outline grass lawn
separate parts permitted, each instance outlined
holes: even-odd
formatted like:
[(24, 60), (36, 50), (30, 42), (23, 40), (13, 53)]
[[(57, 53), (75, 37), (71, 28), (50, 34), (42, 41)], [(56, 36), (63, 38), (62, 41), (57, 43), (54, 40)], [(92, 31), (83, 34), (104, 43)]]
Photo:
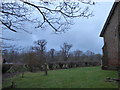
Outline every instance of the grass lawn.
[[(117, 78), (117, 72), (115, 71), (109, 71), (101, 70), (101, 68), (99, 67), (83, 67), (79, 68), (74, 68), (70, 69), (56, 70), (50, 71), (48, 72), (48, 76), (46, 76), (45, 77), (44, 72), (40, 72), (34, 73), (29, 72), (25, 73), (25, 77), (23, 78), (20, 77), (22, 76), (18, 76), (13, 78), (16, 83), (16, 88), (117, 88), (117, 83), (113, 82), (105, 82), (106, 77)], [(7, 83), (3, 83), (3, 87), (9, 86), (10, 84), (10, 82), (5, 82)]]

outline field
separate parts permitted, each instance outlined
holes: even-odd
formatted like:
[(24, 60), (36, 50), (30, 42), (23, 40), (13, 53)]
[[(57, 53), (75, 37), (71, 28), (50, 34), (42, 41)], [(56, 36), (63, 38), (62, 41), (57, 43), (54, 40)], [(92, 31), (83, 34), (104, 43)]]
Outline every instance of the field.
[[(25, 77), (23, 78), (22, 79), (20, 75), (19, 75), (13, 78), (16, 83), (16, 88), (117, 88), (117, 83), (113, 82), (105, 82), (107, 76), (108, 77), (117, 78), (117, 72), (115, 71), (109, 71), (101, 70), (101, 68), (99, 67), (82, 67), (80, 68), (74, 68), (70, 69), (56, 70), (50, 71), (48, 72), (48, 76), (46, 76), (45, 77), (44, 72), (39, 72), (35, 73), (27, 72), (25, 73)], [(3, 87), (6, 87), (10, 85), (12, 83), (8, 82), (4, 82), (6, 83), (3, 83)]]

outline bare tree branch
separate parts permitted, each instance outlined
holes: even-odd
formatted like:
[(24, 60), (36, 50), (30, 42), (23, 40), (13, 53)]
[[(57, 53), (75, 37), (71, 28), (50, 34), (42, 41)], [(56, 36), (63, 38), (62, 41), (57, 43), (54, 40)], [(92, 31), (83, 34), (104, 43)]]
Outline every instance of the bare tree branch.
[[(22, 30), (27, 31), (27, 30), (20, 28), (24, 26), (21, 25), (26, 22), (30, 22), (38, 25), (34, 27), (37, 28), (41, 28), (46, 24), (52, 28), (55, 32), (63, 32), (68, 29), (69, 29), (70, 25), (72, 25), (71, 21), (73, 18), (80, 17), (85, 17), (87, 18), (93, 16), (92, 12), (89, 12), (89, 7), (87, 7), (83, 9), (80, 4), (81, 3), (88, 5), (94, 5), (95, 3), (90, 0), (82, 0), (78, 2), (66, 2), (63, 0), (63, 2), (55, 2), (53, 3), (40, 1), (37, 5), (35, 2), (32, 2), (24, 0), (19, 0), (19, 2), (15, 2), (11, 3), (2, 2), (2, 10), (1, 8), (0, 13), (2, 13), (2, 20), (0, 20), (4, 26), (8, 28), (10, 30), (14, 32), (17, 32), (18, 29)], [(42, 16), (43, 17), (38, 19), (37, 17), (33, 19), (33, 16), (32, 16), (35, 10), (36, 10), (40, 13), (39, 14), (38, 16)], [(21, 26), (19, 26), (20, 24)]]
[(1, 23), (9, 29), (14, 32), (18, 32), (17, 31), (11, 28), (11, 24), (9, 25), (6, 24), (8, 23), (4, 23), (4, 22), (0, 20)]

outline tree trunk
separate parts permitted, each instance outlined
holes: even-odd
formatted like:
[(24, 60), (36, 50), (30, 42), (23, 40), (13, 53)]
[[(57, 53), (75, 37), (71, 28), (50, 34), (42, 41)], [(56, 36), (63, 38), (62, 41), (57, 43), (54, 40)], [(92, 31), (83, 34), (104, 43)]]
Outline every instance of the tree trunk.
[(45, 62), (45, 75), (47, 76), (48, 75), (47, 70), (47, 64)]
[(22, 72), (22, 78), (24, 78), (24, 72)]
[[(120, 67), (118, 67), (118, 80), (120, 80)], [(120, 89), (120, 81), (118, 81), (118, 89)]]
[(11, 88), (15, 88), (15, 82), (13, 80), (12, 83)]

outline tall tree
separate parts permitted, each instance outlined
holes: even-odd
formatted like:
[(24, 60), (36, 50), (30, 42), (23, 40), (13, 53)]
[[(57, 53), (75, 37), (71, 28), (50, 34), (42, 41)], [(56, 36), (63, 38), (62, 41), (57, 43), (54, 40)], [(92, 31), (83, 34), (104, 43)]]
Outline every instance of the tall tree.
[(54, 54), (55, 56), (55, 49), (50, 49), (49, 53), (50, 55), (51, 60), (54, 60), (55, 59)]
[(64, 42), (62, 47), (61, 45), (62, 52), (62, 56), (64, 61), (67, 61), (69, 57), (70, 53), (69, 52), (72, 46), (72, 44), (69, 44), (65, 42), (65, 44)]
[(89, 50), (84, 53), (88, 56), (96, 55), (95, 54), (95, 53)]
[(77, 51), (74, 51), (74, 54), (75, 60), (79, 60), (79, 59), (83, 52), (79, 50), (75, 50)]
[(34, 47), (33, 48), (41, 53), (39, 54), (43, 56), (45, 55), (45, 53), (47, 41), (45, 40), (38, 40), (34, 42), (36, 46)]
[(47, 76), (47, 64), (45, 52), (46, 48), (47, 41), (45, 40), (38, 40), (34, 42), (37, 46), (34, 47), (34, 49), (36, 49), (40, 54), (40, 58), (45, 61), (43, 61), (44, 63), (45, 76), (46, 74)]

